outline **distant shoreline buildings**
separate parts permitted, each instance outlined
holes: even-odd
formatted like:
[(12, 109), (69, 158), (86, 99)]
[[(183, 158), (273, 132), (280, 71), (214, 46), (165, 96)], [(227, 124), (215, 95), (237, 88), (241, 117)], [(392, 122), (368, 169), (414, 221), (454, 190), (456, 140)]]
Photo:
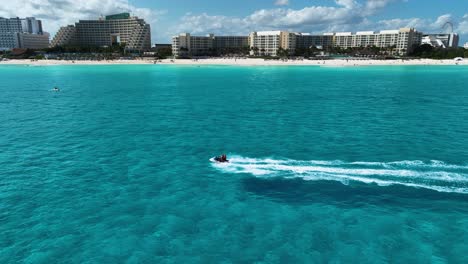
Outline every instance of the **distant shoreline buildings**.
[(15, 48), (32, 49), (41, 49), (49, 47), (49, 33), (44, 32), (42, 26), (42, 21), (36, 19), (32, 17), (22, 18), (4, 18), (0, 17), (0, 50), (10, 50)]
[(212, 34), (205, 36), (193, 36), (189, 33), (183, 33), (173, 38), (172, 45), (172, 51), (174, 56), (189, 56), (204, 55), (211, 54), (216, 51), (220, 51), (230, 49), (249, 49), (249, 36), (216, 36)]
[(445, 33), (442, 33), (438, 34), (424, 34), (422, 38), (422, 43), (420, 44), (426, 44), (430, 45), (434, 47), (447, 48), (451, 48), (458, 47), (459, 45), (459, 38), (458, 34), (454, 33), (450, 33), (444, 34)]
[[(438, 48), (456, 48), (459, 44), (459, 37), (456, 33), (442, 34), (424, 34), (413, 28), (402, 28), (398, 30), (383, 30), (379, 32), (370, 31), (350, 32), (338, 32), (319, 34), (300, 33), (287, 31), (260, 31), (241, 36), (220, 36), (212, 34), (205, 36), (195, 36), (188, 33), (183, 33), (173, 37), (171, 47), (164, 46), (165, 49), (171, 49), (174, 57), (207, 56), (214, 56), (228, 54), (249, 54), (255, 56), (280, 56), (302, 54), (308, 50), (336, 51), (348, 49), (358, 50), (367, 48), (376, 50), (388, 55), (408, 56), (416, 46), (426, 44)], [(44, 49), (50, 47), (71, 47), (75, 48), (108, 47), (118, 46), (126, 51), (145, 52), (151, 50), (151, 26), (144, 20), (126, 13), (120, 13), (91, 20), (80, 20), (72, 25), (61, 27), (49, 44), (49, 34), (43, 31), (42, 22), (32, 17), (24, 18), (0, 18), (0, 50), (11, 50), (16, 48), (31, 49)], [(468, 49), (468, 43), (463, 46)]]
[(151, 49), (151, 34), (150, 25), (143, 20), (132, 16), (128, 13), (122, 13), (111, 15), (95, 20), (81, 20), (74, 25), (70, 25), (65, 27), (61, 27), (51, 42), (51, 47), (62, 46), (97, 47), (109, 47), (115, 45), (125, 44), (125, 49), (132, 51), (145, 51)]
[(208, 51), (218, 48), (217, 43), (224, 39), (227, 46), (234, 48), (249, 48), (252, 55), (256, 54), (264, 56), (278, 56), (278, 52), (282, 50), (292, 55), (298, 49), (314, 47), (320, 49), (340, 48), (343, 49), (365, 47), (375, 47), (392, 49), (392, 54), (404, 56), (409, 54), (414, 46), (421, 44), (422, 38), (422, 33), (412, 28), (403, 28), (398, 30), (384, 30), (377, 33), (372, 31), (358, 32), (354, 34), (351, 32), (325, 33), (322, 35), (312, 35), (305, 33), (299, 33), (284, 31), (263, 31), (250, 33), (249, 36), (216, 36), (212, 35), (204, 36), (193, 36), (188, 33), (181, 34), (177, 36), (173, 37), (173, 56), (183, 56), (190, 55), (194, 56), (208, 54)]

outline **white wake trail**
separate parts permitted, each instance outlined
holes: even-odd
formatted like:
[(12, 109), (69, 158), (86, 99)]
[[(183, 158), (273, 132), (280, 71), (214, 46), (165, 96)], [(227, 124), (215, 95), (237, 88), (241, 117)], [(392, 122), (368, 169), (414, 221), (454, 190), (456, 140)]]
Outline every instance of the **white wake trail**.
[(399, 185), (404, 185), (410, 187), (431, 189), (441, 192), (451, 192), (468, 194), (468, 166), (447, 164), (440, 161), (432, 161), (427, 163), (419, 161), (377, 162), (346, 162), (337, 160), (333, 161), (322, 161), (318, 160), (306, 161), (301, 161), (285, 159), (260, 159), (237, 156), (232, 156), (229, 163), (217, 164), (212, 164), (215, 168), (225, 173), (239, 173), (250, 174), (257, 177), (301, 178), (305, 180), (316, 181), (320, 180), (337, 181), (347, 184), (352, 181), (370, 184), (376, 184), (380, 186)]

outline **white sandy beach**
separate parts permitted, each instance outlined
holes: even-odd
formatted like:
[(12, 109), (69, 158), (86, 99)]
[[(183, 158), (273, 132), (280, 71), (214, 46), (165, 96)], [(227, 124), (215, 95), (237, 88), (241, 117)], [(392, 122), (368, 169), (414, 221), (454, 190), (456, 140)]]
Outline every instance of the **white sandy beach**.
[(19, 65), (40, 66), (63, 65), (136, 65), (151, 64), (174, 65), (222, 65), (255, 66), (319, 66), (337, 67), (368, 66), (376, 65), (380, 66), (421, 65), (468, 65), (468, 58), (462, 61), (448, 60), (417, 59), (411, 60), (360, 60), (356, 59), (316, 60), (286, 60), (288, 61), (276, 60), (252, 59), (253, 58), (240, 59), (210, 58), (208, 59), (199, 59), (197, 60), (183, 59), (170, 60), (172, 59), (161, 60), (155, 63), (153, 60), (121, 60), (99, 61), (77, 61), (55, 60), (13, 60), (1, 61), (0, 65)]

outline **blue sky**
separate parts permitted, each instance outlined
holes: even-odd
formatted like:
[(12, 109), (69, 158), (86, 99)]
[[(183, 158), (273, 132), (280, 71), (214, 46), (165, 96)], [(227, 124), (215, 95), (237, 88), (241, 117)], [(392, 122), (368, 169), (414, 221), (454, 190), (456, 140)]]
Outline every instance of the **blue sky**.
[(60, 26), (74, 23), (79, 19), (90, 19), (103, 15), (125, 11), (129, 11), (151, 23), (153, 42), (164, 43), (170, 43), (171, 36), (183, 32), (190, 32), (201, 35), (209, 33), (222, 34), (245, 34), (254, 30), (271, 30), (280, 29), (313, 33), (318, 33), (334, 31), (355, 31), (393, 29), (410, 26), (424, 32), (443, 32), (442, 27), (448, 20), (455, 25), (455, 31), (461, 35), (461, 45), (468, 40), (468, 0), (241, 0), (231, 1), (209, 0), (50, 0), (23, 0), (3, 3), (0, 7), (0, 16), (7, 17), (24, 16), (34, 16), (43, 20), (44, 28), (53, 35)]

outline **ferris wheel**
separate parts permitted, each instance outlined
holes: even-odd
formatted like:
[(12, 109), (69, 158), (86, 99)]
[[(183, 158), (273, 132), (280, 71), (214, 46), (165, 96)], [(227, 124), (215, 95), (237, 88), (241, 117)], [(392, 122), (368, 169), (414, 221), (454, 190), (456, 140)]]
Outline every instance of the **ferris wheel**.
[(448, 21), (449, 22), (447, 22), (443, 25), (442, 29), (445, 30), (448, 28), (450, 29), (450, 33), (453, 33), (454, 29), (454, 27), (453, 23), (452, 23)]

